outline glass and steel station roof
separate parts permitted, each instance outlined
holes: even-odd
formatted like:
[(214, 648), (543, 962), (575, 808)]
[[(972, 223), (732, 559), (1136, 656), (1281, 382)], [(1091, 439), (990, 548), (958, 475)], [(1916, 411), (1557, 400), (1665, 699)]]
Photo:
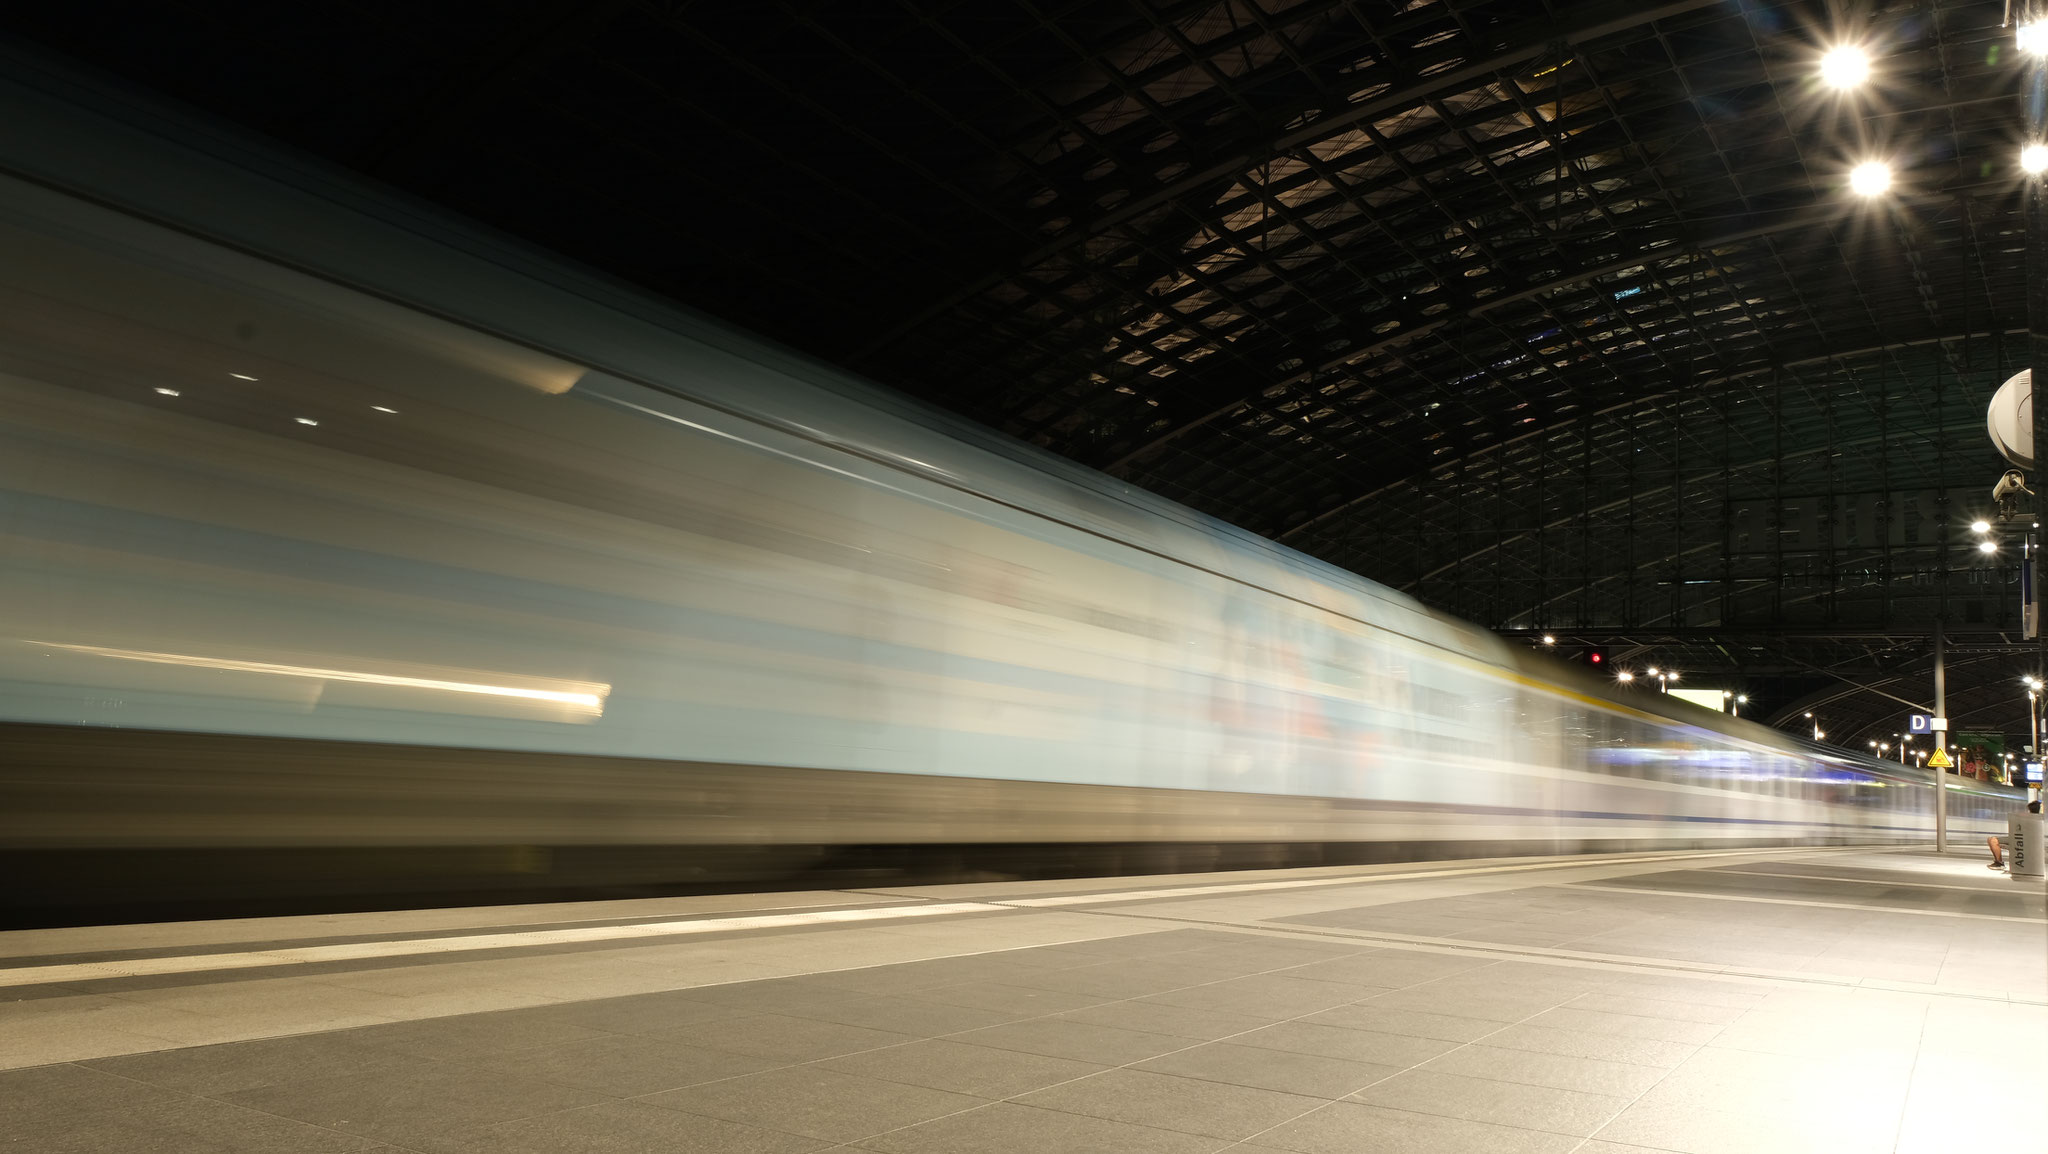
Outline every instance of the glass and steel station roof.
[(2034, 69), (2006, 0), (1297, 0), (942, 0), (432, 4), (301, 2), (19, 6), (0, 18), (0, 34), (231, 121), (1356, 571), (1541, 648), (1604, 650), (1610, 668), (1661, 666), (1753, 698), (1753, 715), (1798, 729), (1817, 710), (1835, 739), (1861, 747), (1929, 698), (1929, 634), (1940, 616), (1954, 642), (1949, 683), (1955, 728), (2023, 733), (2035, 647), (2019, 640), (2018, 532), (1971, 533), (2003, 468), (1983, 429), (1991, 390), (2029, 362), (2024, 84)]

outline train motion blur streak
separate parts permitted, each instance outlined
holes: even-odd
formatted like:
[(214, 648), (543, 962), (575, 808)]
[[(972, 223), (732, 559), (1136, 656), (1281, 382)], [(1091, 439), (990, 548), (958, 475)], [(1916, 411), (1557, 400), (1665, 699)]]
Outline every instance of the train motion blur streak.
[[(1818, 755), (1764, 729), (1557, 681), (1488, 634), (1311, 559), (525, 253), (492, 250), (454, 223), (435, 237), (379, 220), (360, 190), (295, 189), (4, 88), (0, 114), (36, 120), (0, 161), (0, 217), (0, 852), (13, 869), (15, 918), (127, 901), (736, 881), (850, 861), (968, 868), (1151, 869), (1490, 852), (1908, 839), (1929, 827), (1926, 777)], [(166, 150), (213, 190), (207, 206), (149, 202)], [(60, 132), (124, 159), (89, 171), (19, 143)], [(1961, 796), (1958, 837), (1988, 829), (2014, 798), (1986, 790)]]

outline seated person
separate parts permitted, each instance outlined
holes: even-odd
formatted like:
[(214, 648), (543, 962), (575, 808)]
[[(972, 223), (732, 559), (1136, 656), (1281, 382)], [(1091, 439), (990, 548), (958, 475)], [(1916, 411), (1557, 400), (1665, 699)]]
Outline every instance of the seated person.
[[(1992, 859), (1987, 868), (1996, 870), (2004, 868), (2001, 838), (1994, 835), (1987, 838)], [(2042, 804), (2039, 799), (2028, 803), (2027, 808), (2028, 813), (2037, 815), (2042, 813)]]

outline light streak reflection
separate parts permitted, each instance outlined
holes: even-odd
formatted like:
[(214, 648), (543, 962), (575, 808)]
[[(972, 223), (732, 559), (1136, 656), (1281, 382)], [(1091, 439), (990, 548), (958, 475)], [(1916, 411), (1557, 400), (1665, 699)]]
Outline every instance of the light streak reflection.
[(25, 644), (95, 656), (160, 664), (415, 689), (526, 699), (568, 706), (595, 716), (601, 715), (610, 686), (602, 683), (558, 682), (574, 688), (548, 689), (384, 674), (362, 671), (238, 660), (197, 655), (144, 651), (23, 639)]

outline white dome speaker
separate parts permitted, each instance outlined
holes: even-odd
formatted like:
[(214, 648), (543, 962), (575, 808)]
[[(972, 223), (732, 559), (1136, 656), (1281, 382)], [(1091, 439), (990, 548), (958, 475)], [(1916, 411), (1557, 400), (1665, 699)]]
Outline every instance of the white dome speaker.
[(1999, 387), (1989, 405), (1987, 423), (1990, 439), (2001, 455), (2018, 469), (2031, 471), (2034, 467), (2032, 381), (2030, 368), (2014, 374)]

